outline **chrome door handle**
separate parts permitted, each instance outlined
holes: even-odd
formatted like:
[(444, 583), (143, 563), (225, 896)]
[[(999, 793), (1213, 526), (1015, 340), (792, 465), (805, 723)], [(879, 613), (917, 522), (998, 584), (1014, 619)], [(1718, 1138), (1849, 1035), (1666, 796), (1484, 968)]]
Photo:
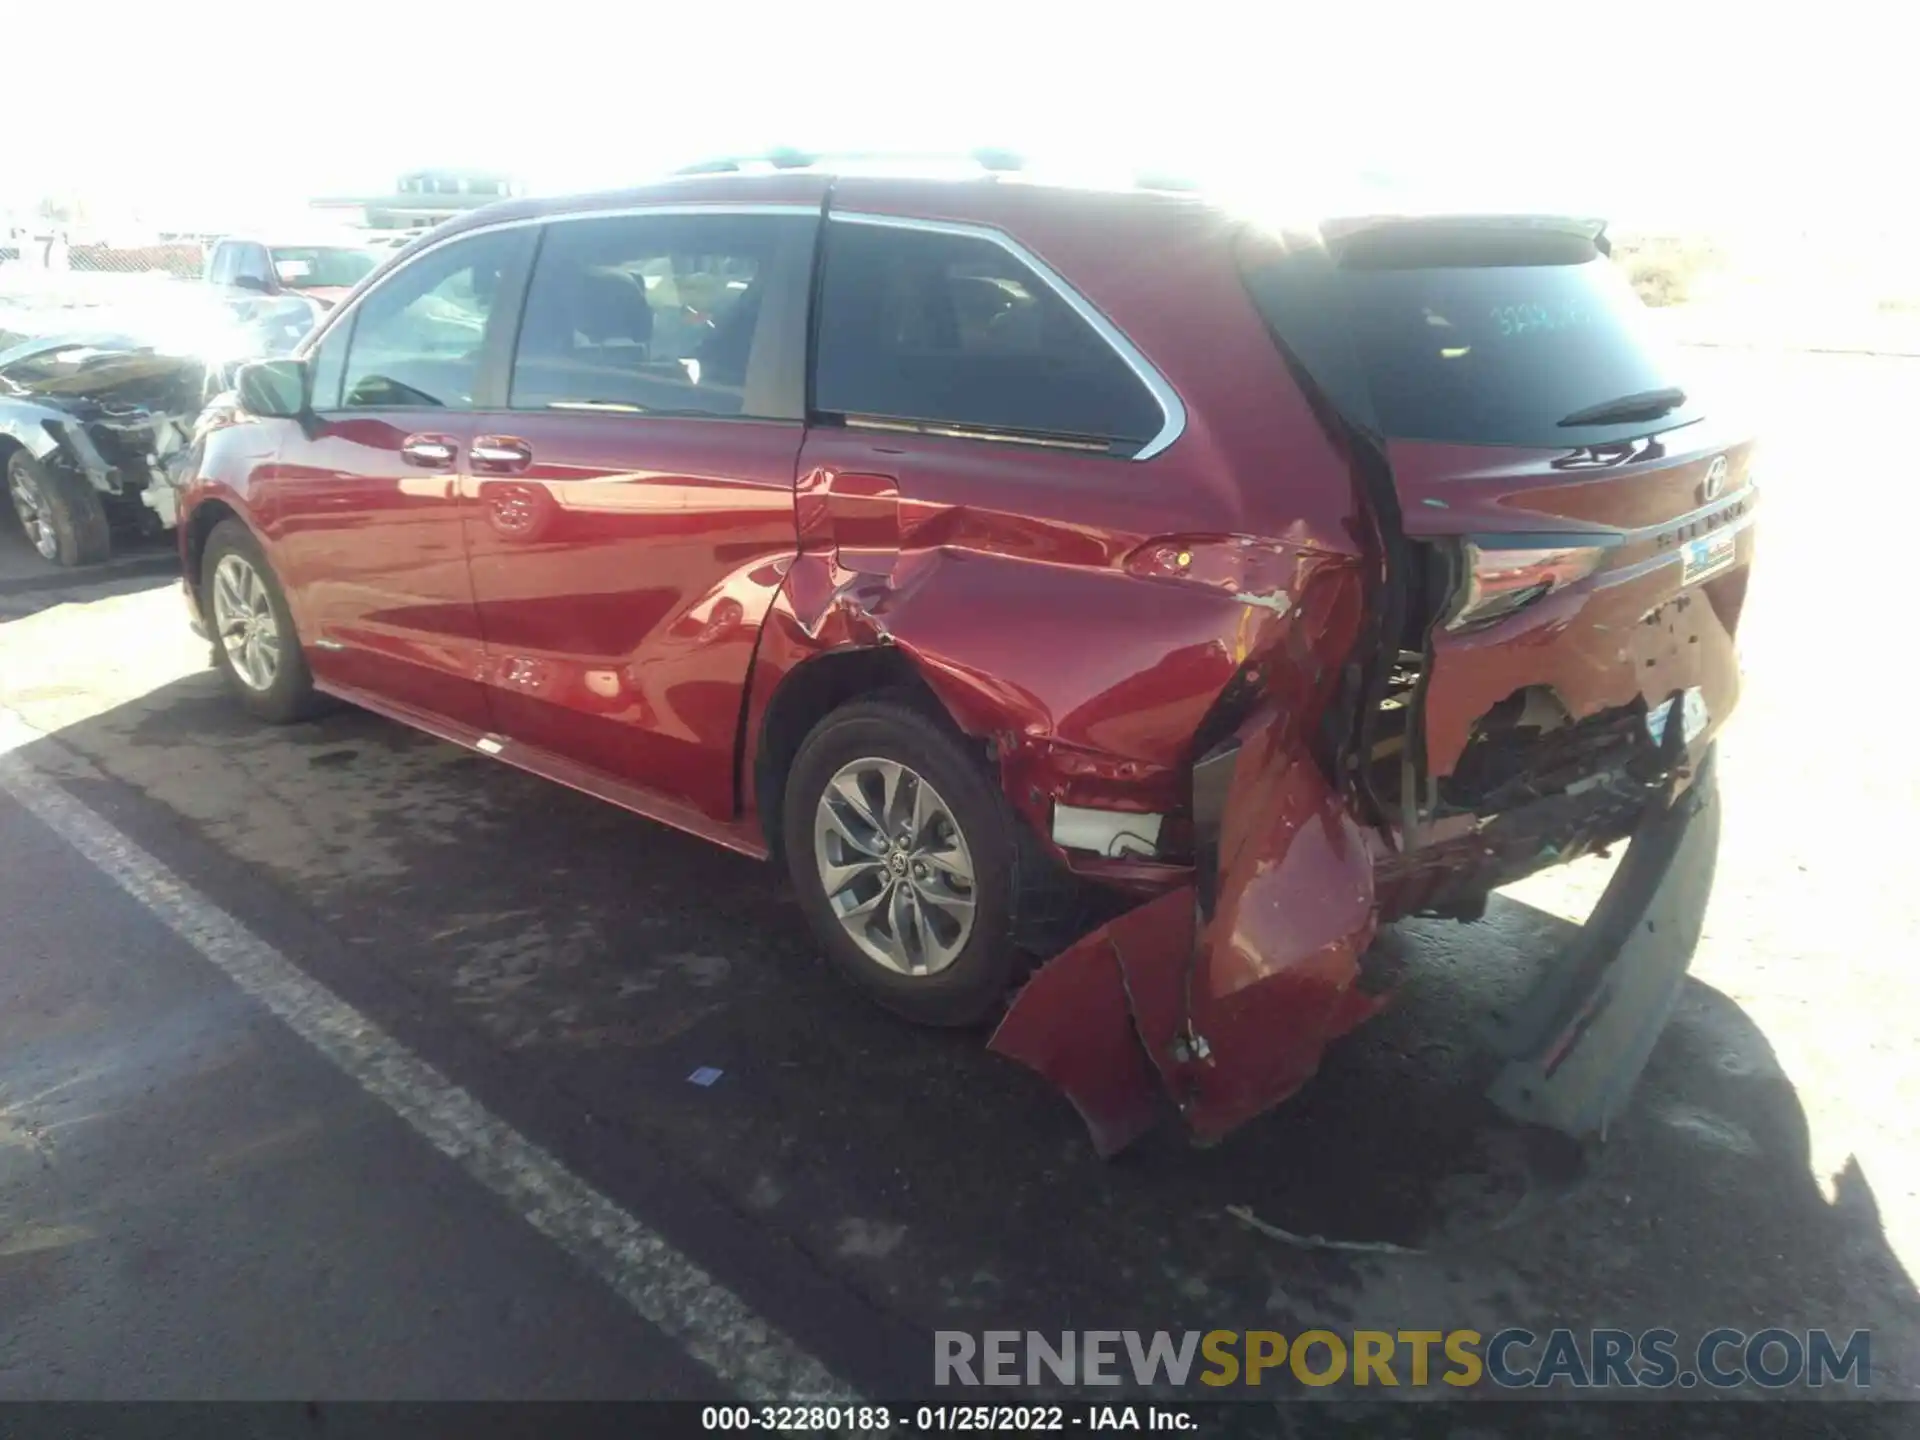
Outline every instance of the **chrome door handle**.
[(494, 472), (515, 472), (525, 469), (533, 459), (531, 448), (525, 441), (509, 436), (488, 436), (477, 437), (469, 449), (469, 460), (475, 467)]
[(457, 452), (454, 443), (445, 437), (430, 435), (414, 435), (406, 438), (400, 448), (401, 457), (405, 462), (426, 468), (440, 468), (452, 464)]

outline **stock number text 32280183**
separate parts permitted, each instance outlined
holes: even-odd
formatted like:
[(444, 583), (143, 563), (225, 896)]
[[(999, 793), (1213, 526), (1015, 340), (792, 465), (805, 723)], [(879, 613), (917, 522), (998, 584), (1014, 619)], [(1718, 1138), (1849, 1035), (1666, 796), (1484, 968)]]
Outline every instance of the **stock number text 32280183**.
[(897, 1432), (904, 1434), (1093, 1432), (1111, 1430), (1180, 1432), (1194, 1429), (1194, 1416), (1175, 1407), (1130, 1405), (802, 1405), (706, 1406), (700, 1411), (703, 1432), (771, 1432), (850, 1435)]

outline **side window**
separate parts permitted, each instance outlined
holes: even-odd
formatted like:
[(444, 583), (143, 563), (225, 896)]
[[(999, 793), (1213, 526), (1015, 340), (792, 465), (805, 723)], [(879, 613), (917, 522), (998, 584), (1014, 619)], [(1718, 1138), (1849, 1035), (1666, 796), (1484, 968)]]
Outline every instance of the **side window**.
[(354, 312), (351, 342), (347, 352), (341, 403), (344, 408), (472, 408), (479, 377), (482, 349), (502, 277), (527, 239), (521, 230), (504, 230), (473, 236), (431, 250), (367, 293)]
[(333, 328), (308, 357), (312, 378), (311, 406), (316, 413), (325, 413), (340, 408), (345, 364), (355, 317), (348, 315), (343, 323)]
[(205, 278), (209, 283), (226, 284), (232, 282), (234, 247), (228, 242), (216, 242), (208, 260)]
[(1137, 447), (1157, 434), (1165, 421), (1157, 403), (1125, 361), (1057, 292), (1007, 249), (989, 239), (853, 222), (829, 224), (816, 355), (815, 402), (821, 411), (989, 433), (1065, 437)]
[(271, 266), (264, 246), (254, 243), (246, 243), (232, 247), (234, 252), (234, 271), (236, 278), (244, 278), (271, 285), (273, 279)]
[[(799, 333), (782, 336), (763, 317), (797, 311), (798, 287), (805, 284), (805, 251), (816, 227), (812, 216), (718, 215), (625, 216), (553, 222), (547, 227), (532, 274), (511, 376), (509, 407), (516, 409), (576, 409), (797, 419)], [(773, 382), (783, 338), (793, 357), (792, 399), (781, 402), (785, 388)]]

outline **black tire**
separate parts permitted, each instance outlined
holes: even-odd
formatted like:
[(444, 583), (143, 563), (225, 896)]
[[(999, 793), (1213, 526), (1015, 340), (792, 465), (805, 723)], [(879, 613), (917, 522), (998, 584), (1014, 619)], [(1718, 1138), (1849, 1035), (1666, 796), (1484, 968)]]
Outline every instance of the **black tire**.
[(25, 524), (25, 516), (19, 516), (15, 488), (24, 485), (37, 500), (37, 512), (48, 545), (39, 543), (31, 532), (26, 537), (49, 562), (68, 568), (101, 563), (110, 557), (111, 537), (107, 515), (99, 493), (83, 478), (60, 467), (43, 464), (23, 449), (14, 449), (7, 459), (6, 472), (9, 506)]
[[(321, 698), (316, 692), (283, 591), (256, 538), (243, 522), (229, 517), (215, 526), (206, 543), (201, 565), (201, 596), (216, 664), (231, 691), (250, 715), (272, 724), (288, 724), (309, 718), (322, 708)], [(237, 555), (246, 561), (260, 579), (281, 640), (277, 667), (269, 685), (259, 689), (240, 676), (215, 621), (215, 577), (222, 559)]]
[[(880, 1005), (916, 1023), (947, 1027), (975, 1025), (996, 1013), (1028, 965), (1015, 939), (1023, 885), (1032, 868), (1034, 846), (985, 765), (947, 724), (893, 698), (852, 702), (825, 716), (803, 743), (788, 774), (782, 809), (782, 841), (792, 883), (817, 937), (835, 968)], [(943, 800), (973, 857), (973, 931), (947, 968), (923, 976), (898, 973), (868, 955), (850, 936), (830, 904), (815, 856), (815, 812), (830, 781), (843, 767), (868, 756), (898, 762), (928, 781)]]

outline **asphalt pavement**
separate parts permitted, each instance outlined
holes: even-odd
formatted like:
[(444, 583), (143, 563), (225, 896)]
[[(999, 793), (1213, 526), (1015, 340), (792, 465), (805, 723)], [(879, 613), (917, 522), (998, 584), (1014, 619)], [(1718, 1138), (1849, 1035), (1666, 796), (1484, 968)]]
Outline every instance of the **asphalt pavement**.
[(604, 1284), (468, 1178), (457, 1164), (305, 1043), (19, 802), (0, 794), (0, 915), (6, 916), (0, 991), (0, 1394), (12, 1399), (373, 1398), (718, 1398), (728, 1393)]
[[(1856, 704), (1905, 605), (1898, 568), (1870, 563), (1872, 524), (1920, 481), (1913, 458), (1877, 443), (1874, 420), (1907, 404), (1920, 362), (1719, 353), (1701, 368), (1753, 396), (1767, 424), (1760, 562), (1743, 633), (1749, 688), (1721, 753), (1727, 821), (1714, 900), (1686, 993), (1631, 1109), (1595, 1155), (1575, 1158), (1491, 1113), (1477, 1033), (1590, 905), (1605, 874), (1586, 865), (1514, 888), (1479, 925), (1410, 923), (1388, 937), (1403, 983), (1390, 1011), (1338, 1049), (1297, 1098), (1209, 1151), (1164, 1132), (1114, 1163), (1095, 1159), (1069, 1107), (1034, 1075), (985, 1053), (978, 1036), (920, 1033), (864, 1005), (827, 972), (775, 872), (351, 709), (280, 731), (252, 726), (225, 700), (161, 567), (51, 582), (0, 564), (0, 705), (19, 717), (7, 762), (38, 808), (0, 810), (0, 1393), (693, 1394), (817, 1371), (866, 1395), (924, 1391), (933, 1329), (1628, 1327), (1873, 1330), (1875, 1394), (1920, 1395), (1920, 1083), (1911, 1059), (1920, 904), (1897, 820), (1920, 809), (1920, 765), (1899, 726)], [(232, 1348), (192, 1335), (192, 1315), (233, 1316)]]

